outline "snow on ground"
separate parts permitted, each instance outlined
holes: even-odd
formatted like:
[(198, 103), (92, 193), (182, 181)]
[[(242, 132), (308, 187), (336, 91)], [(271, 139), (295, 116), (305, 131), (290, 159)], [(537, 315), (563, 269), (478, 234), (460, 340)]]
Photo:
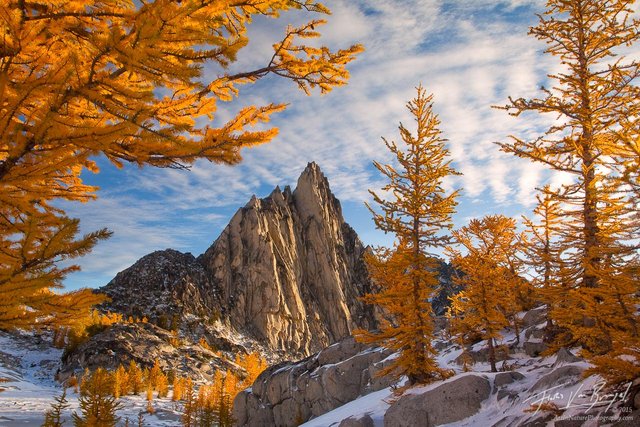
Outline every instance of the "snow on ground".
[[(553, 364), (555, 357), (545, 359), (537, 358), (533, 360), (525, 355), (516, 354), (516, 362), (523, 364), (516, 371), (525, 375), (525, 379), (513, 383), (503, 389), (512, 396), (498, 399), (499, 395), (495, 392), (485, 401), (477, 414), (464, 420), (446, 425), (450, 427), (488, 427), (496, 424), (506, 426), (511, 422), (518, 420), (517, 426), (526, 418), (545, 415), (543, 403), (551, 402), (561, 408), (567, 408), (562, 417), (569, 418), (578, 414), (583, 414), (591, 404), (595, 407), (589, 412), (595, 414), (607, 406), (606, 402), (597, 403), (597, 393), (605, 393), (599, 389), (601, 378), (593, 376), (575, 383), (563, 383), (562, 381), (551, 389), (530, 390), (540, 378), (554, 370)], [(392, 402), (400, 397), (394, 395), (392, 388), (387, 388), (359, 398), (306, 423), (300, 427), (337, 427), (342, 420), (351, 417), (358, 419), (367, 414), (372, 418), (376, 427), (383, 427), (384, 415)], [(472, 372), (460, 373), (445, 381), (446, 382), (454, 381), (465, 375), (482, 375), (489, 379), (493, 388), (493, 379), (498, 374), (489, 372), (489, 364), (475, 364)], [(404, 394), (420, 394), (437, 387), (444, 383), (439, 382), (407, 390)], [(589, 367), (584, 361), (571, 364), (584, 368)]]
[(394, 398), (393, 391), (389, 388), (371, 393), (344, 405), (336, 409), (302, 424), (300, 427), (325, 427), (338, 426), (341, 421), (352, 416), (357, 419), (367, 414), (373, 419), (376, 426), (382, 426), (384, 414), (390, 405), (390, 401)]
[[(44, 414), (49, 408), (55, 397), (62, 394), (62, 386), (55, 381), (54, 377), (59, 365), (62, 350), (53, 348), (45, 341), (29, 335), (17, 336), (0, 331), (0, 378), (4, 379), (0, 384), (0, 422), (0, 426), (6, 427), (29, 426), (40, 426), (44, 419)], [(156, 412), (152, 415), (145, 412), (147, 403), (143, 395), (128, 396), (119, 400), (123, 407), (118, 413), (121, 418), (120, 426), (124, 424), (125, 417), (129, 419), (131, 425), (137, 425), (138, 414), (144, 411), (144, 425), (149, 426), (167, 427), (180, 425), (180, 408), (168, 398), (158, 399), (154, 397), (153, 406)], [(67, 396), (70, 406), (64, 413), (65, 425), (70, 425), (71, 414), (78, 409), (78, 395), (71, 389), (67, 389)]]
[[(447, 427), (479, 427), (520, 425), (527, 420), (548, 415), (544, 405), (552, 404), (563, 410), (562, 419), (581, 417), (586, 420), (585, 426), (606, 424), (607, 419), (602, 418), (598, 421), (595, 416), (606, 409), (612, 401), (612, 409), (623, 401), (625, 397), (607, 395), (601, 377), (593, 376), (584, 379), (573, 377), (563, 378), (549, 386), (533, 388), (539, 380), (559, 367), (571, 365), (584, 369), (589, 368), (589, 364), (582, 361), (554, 366), (556, 356), (546, 357), (531, 357), (517, 349), (507, 362), (509, 369), (524, 374), (524, 379), (511, 383), (499, 390), (494, 384), (494, 378), (499, 373), (491, 373), (489, 363), (477, 363), (471, 366), (472, 372), (464, 373), (454, 360), (463, 352), (459, 347), (442, 339), (437, 359), (441, 367), (454, 370), (457, 375), (446, 380), (407, 390), (403, 394), (422, 394), (447, 382), (454, 381), (465, 375), (482, 375), (490, 381), (493, 391), (489, 398), (484, 401), (479, 411), (474, 415), (463, 420), (448, 424)], [(384, 415), (392, 402), (401, 397), (395, 396), (392, 388), (388, 388), (361, 397), (302, 425), (306, 427), (337, 427), (342, 420), (351, 417), (358, 419), (368, 414), (373, 420), (376, 427), (382, 427), (384, 423)], [(506, 329), (499, 344), (513, 345), (516, 341), (516, 334)], [(487, 342), (474, 344), (471, 350), (480, 351)], [(618, 408), (614, 413), (614, 417), (625, 417)], [(524, 342), (524, 329), (520, 334), (520, 342)], [(573, 349), (576, 355), (579, 349)]]
[[(493, 386), (493, 394), (483, 402), (479, 412), (469, 418), (453, 423), (448, 427), (478, 427), (518, 425), (527, 419), (546, 415), (543, 404), (551, 403), (564, 410), (563, 419), (579, 414), (593, 414), (604, 410), (612, 399), (606, 396), (600, 377), (594, 376), (584, 379), (574, 378), (562, 379), (552, 385), (535, 389), (535, 383), (558, 367), (553, 365), (557, 357), (531, 357), (517, 350), (510, 358), (506, 367), (522, 374), (525, 378), (507, 385), (498, 392), (494, 384), (495, 373), (491, 373), (489, 363), (477, 363), (471, 366), (472, 372), (463, 373), (455, 361), (463, 351), (444, 337), (434, 344), (440, 349), (437, 359), (441, 367), (454, 370), (457, 375), (445, 381), (454, 381), (464, 375), (480, 375), (486, 377)], [(4, 391), (0, 391), (0, 425), (9, 427), (18, 426), (40, 426), (44, 418), (44, 413), (53, 401), (54, 396), (61, 394), (63, 388), (52, 379), (59, 365), (61, 350), (53, 348), (44, 341), (27, 336), (19, 337), (0, 332), (0, 378), (6, 379), (0, 386)], [(391, 387), (361, 397), (305, 423), (303, 427), (337, 427), (342, 420), (351, 417), (357, 419), (367, 414), (373, 419), (375, 426), (382, 426), (385, 413), (394, 400), (399, 398)], [(141, 395), (127, 397), (120, 400), (124, 408), (118, 412), (123, 425), (125, 417), (135, 426), (139, 412), (144, 412), (145, 426), (179, 426), (180, 407), (166, 398), (160, 400), (154, 399), (155, 414), (146, 414), (146, 399)], [(70, 388), (67, 395), (71, 406), (65, 413), (65, 418), (70, 419), (72, 411), (77, 410), (77, 395)], [(406, 390), (406, 394), (422, 393), (440, 386), (443, 382)], [(513, 345), (516, 340), (515, 334), (506, 330), (500, 344)], [(563, 365), (572, 365), (584, 369), (588, 367), (587, 363), (580, 361)], [(477, 343), (472, 350), (482, 350), (482, 343)], [(614, 401), (618, 403), (623, 399), (618, 396)], [(523, 330), (520, 337), (522, 343), (524, 336)], [(588, 412), (590, 404), (595, 406)]]

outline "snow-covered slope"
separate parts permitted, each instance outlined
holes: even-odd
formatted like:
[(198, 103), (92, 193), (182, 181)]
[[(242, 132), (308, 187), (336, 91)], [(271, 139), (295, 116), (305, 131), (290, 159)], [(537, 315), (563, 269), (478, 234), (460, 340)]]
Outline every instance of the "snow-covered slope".
[[(2, 380), (0, 387), (0, 427), (41, 426), (44, 420), (44, 414), (54, 401), (54, 397), (62, 394), (62, 386), (53, 379), (58, 369), (62, 351), (51, 347), (48, 340), (29, 334), (15, 335), (0, 331), (0, 376)], [(140, 412), (144, 413), (145, 426), (180, 426), (178, 407), (168, 398), (154, 399), (153, 405), (155, 410), (153, 415), (144, 412), (147, 404), (144, 395), (121, 398), (123, 408), (118, 413), (123, 424), (127, 417), (134, 426)], [(78, 395), (71, 389), (67, 389), (67, 396), (70, 406), (64, 413), (65, 425), (71, 425), (71, 413), (78, 410)]]
[[(542, 388), (533, 388), (540, 380), (554, 371), (554, 357), (543, 359), (529, 359), (522, 357), (517, 360), (521, 366), (513, 371), (523, 374), (523, 379), (504, 387), (498, 387), (494, 379), (501, 373), (489, 373), (483, 363), (475, 366), (472, 373), (460, 373), (446, 381), (450, 382), (459, 379), (461, 375), (480, 375), (488, 379), (494, 392), (489, 398), (483, 402), (477, 414), (462, 420), (443, 425), (452, 426), (484, 427), (495, 426), (519, 426), (538, 420), (540, 426), (553, 425), (555, 416), (544, 409), (543, 402), (553, 402), (562, 412), (560, 419), (569, 419), (576, 420), (582, 416), (595, 416), (608, 405), (603, 402), (598, 403), (594, 394), (601, 379), (597, 377), (592, 377), (582, 380), (570, 375), (560, 379), (557, 384)], [(367, 416), (371, 418), (374, 426), (383, 426), (385, 414), (393, 402), (400, 398), (394, 394), (394, 390), (390, 387), (361, 397), (319, 417), (302, 424), (305, 427), (319, 427), (340, 426), (343, 421), (349, 418), (359, 420)], [(409, 390), (406, 394), (422, 394), (443, 385), (446, 382), (439, 382), (430, 385)], [(588, 366), (584, 361), (562, 366), (573, 366), (582, 371)], [(596, 404), (590, 412), (586, 411), (592, 404)], [(618, 409), (615, 413), (618, 417), (622, 415)], [(457, 366), (444, 364), (452, 369)]]

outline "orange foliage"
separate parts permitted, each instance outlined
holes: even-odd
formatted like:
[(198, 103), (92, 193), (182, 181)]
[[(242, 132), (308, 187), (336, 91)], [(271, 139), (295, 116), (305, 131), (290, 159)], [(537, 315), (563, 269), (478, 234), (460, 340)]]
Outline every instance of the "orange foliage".
[(84, 0), (53, 0), (44, 2), (4, 1), (2, 8), (2, 54), (0, 60), (0, 292), (0, 328), (27, 327), (48, 318), (63, 322), (64, 318), (101, 300), (88, 289), (60, 296), (52, 293), (77, 266), (61, 267), (57, 262), (82, 256), (111, 234), (105, 229), (76, 238), (79, 228), (78, 220), (67, 217), (54, 201), (60, 199), (84, 202), (94, 199), (96, 188), (82, 182), (82, 172), (99, 172), (94, 157), (101, 154), (118, 167), (128, 164), (183, 168), (198, 159), (231, 164), (241, 161), (240, 149), (272, 140), (278, 129), (251, 129), (255, 126), (269, 121), (271, 115), (286, 108), (284, 104), (246, 105), (226, 122), (213, 124), (219, 102), (231, 102), (239, 96), (239, 88), (272, 74), (290, 80), (306, 93), (316, 87), (322, 94), (347, 82), (349, 75), (346, 66), (363, 49), (359, 44), (338, 51), (303, 44), (300, 40), (316, 38), (323, 20), (314, 20), (298, 28), (288, 27), (282, 39), (258, 67), (230, 74), (227, 68), (248, 43), (247, 26), (255, 17), (275, 18), (290, 9), (304, 9), (310, 13), (329, 14), (327, 7), (309, 0), (183, 1), (160, 0), (145, 2), (110, 0), (89, 3)]
[(380, 344), (401, 353), (381, 374), (407, 375), (411, 383), (425, 383), (452, 375), (449, 371), (440, 369), (435, 359), (436, 352), (432, 345), (434, 334), (433, 312), (430, 301), (434, 295), (439, 282), (437, 278), (437, 260), (431, 251), (448, 241), (447, 232), (452, 226), (451, 216), (455, 210), (457, 191), (447, 193), (443, 187), (443, 179), (456, 173), (450, 165), (449, 155), (438, 127), (440, 123), (437, 115), (433, 112), (432, 95), (427, 95), (423, 87), (417, 87), (417, 97), (406, 105), (418, 125), (415, 136), (401, 124), (399, 130), (405, 147), (400, 147), (394, 142), (383, 141), (396, 159), (401, 168), (374, 162), (375, 166), (390, 182), (382, 189), (390, 194), (390, 199), (386, 200), (371, 192), (382, 213), (377, 213), (370, 207), (377, 228), (394, 234), (397, 240), (394, 249), (383, 248), (365, 258), (369, 271), (378, 291), (362, 298), (365, 302), (379, 306), (394, 319), (390, 322), (383, 322), (376, 333), (357, 329), (354, 334), (359, 341)]
[(447, 249), (454, 267), (464, 273), (453, 280), (465, 289), (453, 298), (448, 313), (451, 331), (461, 335), (465, 341), (472, 336), (478, 335), (487, 342), (489, 351), (488, 358), (493, 372), (497, 372), (495, 340), (501, 338), (501, 330), (509, 325), (521, 307), (517, 302), (518, 288), (524, 282), (518, 275), (519, 266), (514, 263), (515, 253), (520, 250), (521, 238), (515, 230), (515, 220), (499, 215), (490, 215), (479, 220), (474, 218), (467, 226), (453, 232), (456, 242), (464, 248), (464, 253), (452, 247)]

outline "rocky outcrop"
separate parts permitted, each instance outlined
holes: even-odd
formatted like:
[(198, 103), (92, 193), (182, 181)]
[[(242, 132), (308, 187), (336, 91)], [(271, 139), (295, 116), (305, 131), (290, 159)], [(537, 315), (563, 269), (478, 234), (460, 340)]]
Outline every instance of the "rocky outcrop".
[(462, 286), (455, 283), (454, 278), (462, 274), (451, 265), (443, 261), (439, 261), (438, 273), (439, 287), (438, 291), (434, 298), (431, 301), (434, 313), (437, 316), (442, 316), (446, 314), (447, 309), (450, 305), (450, 298), (462, 291)]
[(218, 290), (203, 265), (191, 254), (168, 249), (147, 254), (133, 265), (120, 273), (98, 292), (108, 295), (112, 301), (102, 304), (102, 309), (124, 314), (125, 318), (130, 316), (142, 318), (144, 316), (166, 328), (179, 326), (170, 323), (180, 321), (183, 315), (194, 314), (200, 317), (219, 317), (221, 309)]
[(260, 375), (251, 388), (238, 394), (233, 405), (233, 414), (238, 426), (252, 426), (275, 425), (282, 427), (294, 426), (332, 410), (362, 395), (388, 387), (391, 383), (390, 378), (379, 378), (375, 374), (386, 364), (385, 360), (392, 352), (378, 348), (371, 348), (357, 342), (352, 338), (347, 338), (298, 363), (287, 363), (273, 366)]
[(178, 339), (171, 333), (150, 323), (136, 323), (132, 324), (116, 324), (95, 335), (72, 351), (63, 355), (63, 365), (58, 377), (62, 380), (87, 368), (93, 370), (99, 366), (109, 370), (115, 370), (121, 364), (126, 367), (132, 360), (142, 367), (151, 367), (157, 359), (161, 368), (166, 372), (173, 371), (190, 377), (196, 380), (210, 380), (216, 369), (229, 369), (236, 370), (240, 368), (209, 349), (197, 344)]
[(491, 385), (488, 379), (479, 375), (467, 375), (453, 379), (423, 393), (405, 395), (392, 404), (384, 415), (384, 427), (407, 427), (420, 426), (429, 427), (456, 422), (473, 415), (478, 412), (483, 401), (490, 397), (491, 391)]
[(338, 427), (374, 427), (374, 421), (370, 416), (365, 414), (365, 415), (359, 418), (350, 417), (345, 419), (341, 421)]
[(576, 383), (580, 380), (585, 369), (584, 367), (573, 365), (565, 365), (555, 369), (541, 378), (531, 387), (530, 391), (534, 392), (551, 388), (560, 384), (572, 384)]
[(566, 364), (578, 362), (582, 361), (583, 359), (578, 357), (574, 355), (571, 351), (564, 347), (561, 347), (556, 354), (556, 359), (552, 367), (557, 367)]
[(229, 308), (228, 315), (231, 323), (238, 329), (267, 343), (270, 348), (287, 350), (290, 354), (307, 355), (351, 334), (354, 327), (372, 328), (375, 322), (371, 311), (358, 298), (371, 289), (362, 256), (366, 250), (354, 231), (343, 219), (340, 203), (331, 193), (328, 182), (316, 164), (310, 163), (300, 177), (295, 190), (276, 188), (267, 198), (259, 199), (254, 196), (248, 204), (237, 212), (217, 240), (199, 259), (219, 287), (223, 305)]

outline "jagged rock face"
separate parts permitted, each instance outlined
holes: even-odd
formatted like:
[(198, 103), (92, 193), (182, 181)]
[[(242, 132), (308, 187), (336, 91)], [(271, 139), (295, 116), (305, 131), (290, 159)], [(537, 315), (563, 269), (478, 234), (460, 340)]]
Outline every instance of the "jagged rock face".
[(316, 164), (311, 162), (300, 177), (293, 193), (287, 186), (283, 192), (278, 187), (265, 199), (252, 198), (248, 204), (237, 212), (219, 238), (198, 260), (209, 270), (213, 281), (220, 287), (222, 304), (227, 307), (231, 324), (265, 342), (272, 348), (300, 355), (308, 355), (350, 334), (354, 327), (371, 328), (375, 322), (370, 308), (364, 306), (358, 298), (371, 289), (362, 256), (365, 248), (349, 225), (344, 222), (340, 204), (330, 191), (328, 182)]
[(189, 253), (183, 253), (170, 249), (157, 251), (143, 257), (132, 266), (117, 274), (115, 278), (98, 291), (111, 297), (111, 301), (102, 305), (103, 309), (122, 313), (126, 316), (145, 316), (155, 321), (161, 316), (167, 316), (170, 323), (173, 316), (181, 316), (186, 313), (209, 317), (218, 317), (222, 308), (219, 299), (219, 293), (211, 280), (205, 268)]

